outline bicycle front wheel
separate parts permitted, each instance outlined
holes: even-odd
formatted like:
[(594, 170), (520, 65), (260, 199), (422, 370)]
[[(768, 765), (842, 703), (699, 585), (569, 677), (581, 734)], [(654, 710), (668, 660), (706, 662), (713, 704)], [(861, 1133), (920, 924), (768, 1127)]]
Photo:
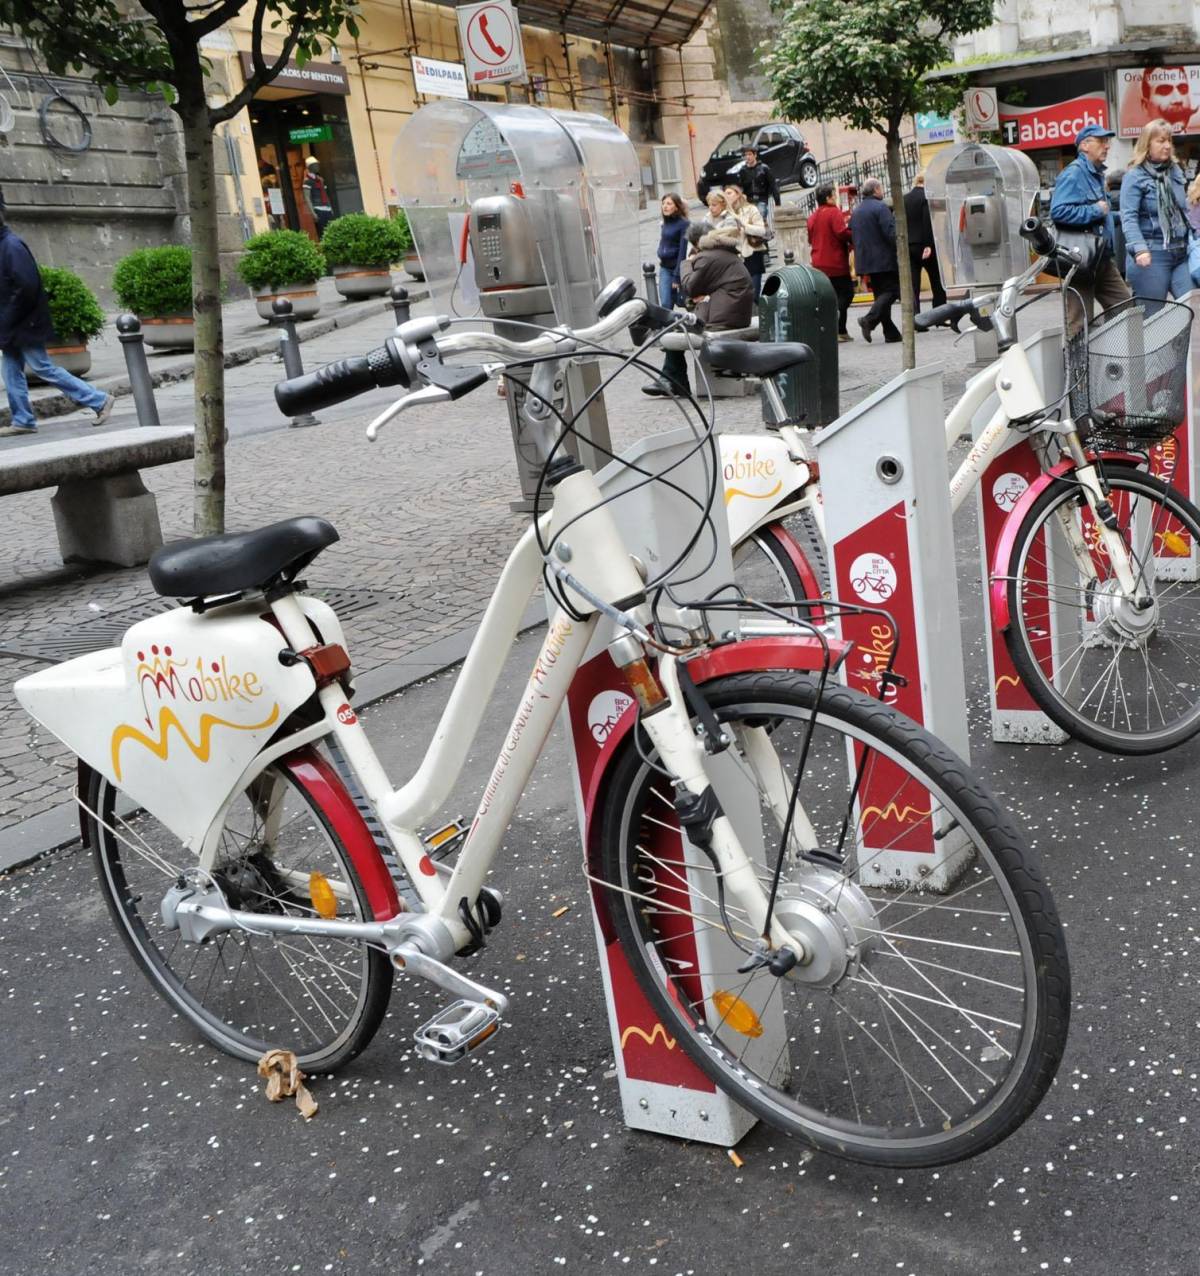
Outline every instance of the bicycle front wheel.
[[(370, 1041), (387, 1008), (393, 972), (385, 954), (349, 940), (241, 930), (221, 932), (204, 944), (192, 944), (164, 926), (159, 909), (165, 892), (184, 871), (199, 862), (160, 821), (134, 805), (106, 779), (93, 773), (87, 796), (88, 844), (92, 846), (101, 889), (120, 933), (157, 992), (214, 1045), (233, 1056), (253, 1062), (272, 1047), (294, 1051), (304, 1072), (330, 1072), (348, 1062)], [(311, 917), (316, 914), (310, 893), (313, 873), (321, 873), (332, 890), (339, 919), (370, 920), (373, 913), (349, 854), (301, 775), (277, 762), (235, 798), (227, 814), (213, 876), (232, 907), (248, 911)]]
[[(609, 919), (671, 1047), (680, 1046), (715, 1083), (767, 1122), (838, 1156), (895, 1167), (945, 1164), (977, 1153), (1002, 1140), (1030, 1115), (1052, 1080), (1065, 1047), (1069, 1010), (1069, 977), (1064, 937), (1051, 899), (1020, 834), (993, 797), (941, 743), (895, 711), (844, 687), (827, 687), (817, 704), (817, 683), (808, 676), (771, 673), (733, 676), (704, 685), (703, 694), (735, 743), (707, 764), (712, 784), (766, 887), (781, 845), (787, 799), (803, 756), (804, 772), (777, 899), (776, 915), (809, 949), (809, 962), (780, 973), (748, 961), (754, 935), (735, 899), (724, 899), (712, 864), (681, 838), (669, 782), (644, 741), (630, 741), (614, 775), (599, 845)], [(644, 1037), (634, 1033), (627, 1046), (639, 1050)]]
[(1004, 636), (1014, 664), (1034, 700), (1053, 721), (1072, 736), (1101, 750), (1122, 754), (1150, 754), (1174, 747), (1200, 731), (1200, 510), (1169, 485), (1128, 465), (1106, 467), (1112, 506), (1137, 584), (1136, 597), (1126, 596), (1079, 485), (1062, 479), (1050, 484), (1032, 505), (1017, 533), (1007, 587), (1010, 625)]

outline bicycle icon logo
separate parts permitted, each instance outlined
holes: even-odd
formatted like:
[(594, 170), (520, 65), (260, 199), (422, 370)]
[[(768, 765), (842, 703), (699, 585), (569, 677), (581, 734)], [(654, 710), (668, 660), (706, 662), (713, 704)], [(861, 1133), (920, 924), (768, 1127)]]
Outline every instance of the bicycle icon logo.
[(1007, 472), (998, 476), (992, 487), (992, 497), (998, 507), (1006, 513), (1010, 513), (1028, 488), (1028, 483), (1021, 475), (1011, 472)]
[(897, 575), (894, 567), (886, 557), (873, 553), (861, 554), (853, 561), (850, 571), (850, 583), (855, 594), (866, 603), (879, 604), (888, 600), (896, 590)]

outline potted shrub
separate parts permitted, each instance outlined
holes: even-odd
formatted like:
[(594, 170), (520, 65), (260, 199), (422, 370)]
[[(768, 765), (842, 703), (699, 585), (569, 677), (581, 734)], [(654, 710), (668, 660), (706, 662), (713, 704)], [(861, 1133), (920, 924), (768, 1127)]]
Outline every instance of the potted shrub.
[(287, 297), (292, 303), (294, 316), (298, 319), (313, 318), (320, 310), (320, 301), (316, 283), (325, 272), (325, 259), (319, 247), (305, 234), (290, 230), (275, 230), (258, 234), (246, 242), (244, 254), (237, 263), (238, 273), (255, 295), (259, 316), (268, 321), (273, 319), (272, 303), (278, 298)]
[[(50, 314), (55, 334), (53, 342), (46, 346), (51, 360), (76, 376), (85, 376), (92, 366), (88, 342), (103, 330), (105, 317), (96, 297), (80, 277), (70, 270), (41, 266), (40, 273), (48, 298)], [(29, 372), (29, 381), (39, 381), (35, 374)]]
[(191, 248), (179, 244), (137, 250), (119, 261), (113, 274), (113, 286), (120, 304), (139, 318), (146, 345), (152, 348), (173, 349), (192, 349), (194, 342)]
[(411, 239), (405, 226), (392, 219), (371, 216), (365, 213), (352, 213), (333, 220), (326, 227), (321, 239), (321, 247), (328, 265), (333, 268), (335, 284), (340, 295), (350, 300), (384, 295), (391, 287), (391, 264), (400, 262), (411, 247)]
[(399, 229), (405, 240), (406, 247), (402, 262), (404, 270), (412, 277), (418, 280), (425, 280), (425, 275), (419, 256), (416, 250), (412, 234), (405, 211), (398, 207), (391, 207), (390, 212), (392, 221)]

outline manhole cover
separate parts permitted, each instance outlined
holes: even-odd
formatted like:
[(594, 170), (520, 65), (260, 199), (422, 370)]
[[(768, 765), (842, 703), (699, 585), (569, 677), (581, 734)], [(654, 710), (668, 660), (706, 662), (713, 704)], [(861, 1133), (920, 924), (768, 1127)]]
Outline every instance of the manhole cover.
[[(112, 612), (70, 628), (25, 638), (11, 639), (0, 636), (0, 657), (35, 659), (47, 663), (56, 664), (96, 651), (119, 645), (126, 630), (140, 620), (174, 609), (174, 605), (166, 600), (156, 598), (134, 606)], [(380, 605), (395, 601), (403, 595), (373, 590), (312, 586), (306, 592), (327, 602), (342, 620)]]

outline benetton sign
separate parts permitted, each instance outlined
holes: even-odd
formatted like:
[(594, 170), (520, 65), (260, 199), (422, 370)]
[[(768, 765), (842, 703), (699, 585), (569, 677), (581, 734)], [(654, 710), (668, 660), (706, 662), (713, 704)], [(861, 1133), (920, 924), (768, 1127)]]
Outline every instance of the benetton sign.
[(999, 102), (999, 121), (1004, 144), (1018, 149), (1033, 150), (1073, 145), (1076, 135), (1087, 125), (1096, 124), (1109, 128), (1109, 106), (1104, 94), (1085, 94), (1067, 101), (1043, 106), (1017, 106)]
[[(307, 62), (301, 69), (292, 59), (270, 83), (268, 87), (344, 96), (348, 96), (350, 92), (349, 78), (344, 67), (330, 63)], [(249, 53), (241, 52), (240, 57), (245, 76), (248, 80), (254, 73), (253, 59)]]

